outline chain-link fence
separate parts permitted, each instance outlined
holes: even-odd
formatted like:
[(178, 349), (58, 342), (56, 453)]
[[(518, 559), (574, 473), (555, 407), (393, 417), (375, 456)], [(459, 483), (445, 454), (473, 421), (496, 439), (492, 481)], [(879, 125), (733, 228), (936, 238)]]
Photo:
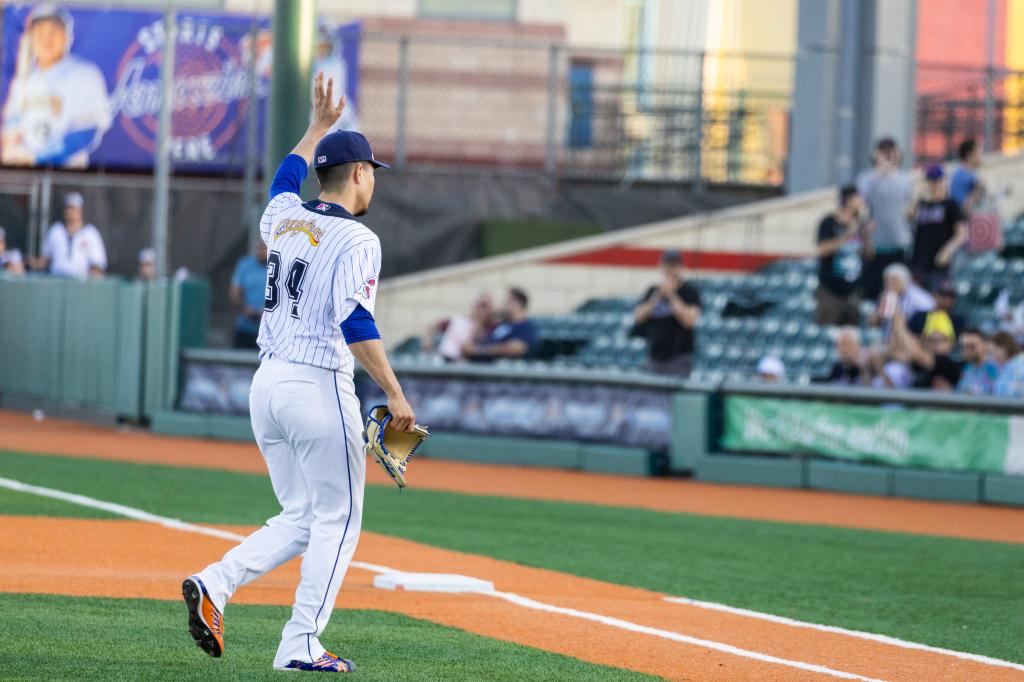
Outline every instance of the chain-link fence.
[(782, 184), (794, 63), (790, 57), (689, 52), (589, 49), (534, 42), (371, 34), (363, 37), (360, 96), (364, 130), (399, 168), (442, 166), (481, 167), (541, 171), (561, 177), (686, 182), (734, 182), (748, 184)]
[(992, 69), (951, 65), (920, 63), (918, 67), (918, 80), (916, 110), (917, 116), (914, 153), (917, 160), (923, 163), (944, 161), (955, 157), (958, 145), (966, 138), (972, 137), (985, 142), (985, 149), (1010, 151), (1024, 148), (1024, 72), (998, 68)]

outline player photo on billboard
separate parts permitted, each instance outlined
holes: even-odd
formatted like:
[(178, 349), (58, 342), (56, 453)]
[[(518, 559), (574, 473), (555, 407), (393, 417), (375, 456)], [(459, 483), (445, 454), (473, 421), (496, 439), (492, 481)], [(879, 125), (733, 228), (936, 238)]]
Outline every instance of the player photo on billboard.
[(28, 166), (43, 165), (82, 168), (88, 165), (90, 152), (95, 149), (110, 126), (112, 117), (106, 84), (102, 71), (94, 64), (70, 53), (74, 37), (74, 21), (68, 10), (53, 3), (42, 3), (29, 12), (19, 43), (13, 79), (3, 113), (1, 159), (4, 164)]

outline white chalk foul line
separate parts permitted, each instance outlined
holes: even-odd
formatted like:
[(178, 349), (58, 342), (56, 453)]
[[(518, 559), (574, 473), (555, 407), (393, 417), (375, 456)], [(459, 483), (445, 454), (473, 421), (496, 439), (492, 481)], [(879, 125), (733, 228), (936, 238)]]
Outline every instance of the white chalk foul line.
[(812, 623), (712, 602), (701, 601), (683, 597), (665, 597), (666, 601), (735, 614), (791, 626), (838, 634), (872, 641), (902, 648), (930, 652), (988, 665), (1024, 671), (1024, 665), (990, 657), (931, 646), (878, 634), (846, 629), (834, 626)]
[[(497, 591), (486, 591), (481, 594), (501, 599), (526, 608), (587, 620), (616, 628), (687, 644), (699, 646), (744, 658), (822, 674), (842, 679), (859, 680), (863, 682), (880, 682), (884, 681), (813, 664), (780, 658), (713, 641), (689, 636), (594, 613), (547, 604), (517, 594)], [(24, 483), (16, 480), (0, 477), (0, 487), (16, 491), (50, 498), (105, 511), (131, 519), (153, 523), (169, 528), (234, 541), (243, 540), (244, 536), (231, 532), (152, 514), (143, 510), (72, 493)], [(398, 572), (397, 569), (354, 561), (351, 566), (378, 573)]]

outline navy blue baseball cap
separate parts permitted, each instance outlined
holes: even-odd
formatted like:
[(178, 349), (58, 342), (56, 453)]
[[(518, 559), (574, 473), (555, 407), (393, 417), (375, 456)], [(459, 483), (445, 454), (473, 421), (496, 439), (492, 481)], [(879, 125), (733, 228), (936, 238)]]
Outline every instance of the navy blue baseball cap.
[(362, 161), (369, 162), (376, 168), (390, 169), (389, 165), (378, 161), (374, 158), (372, 150), (366, 137), (360, 133), (352, 131), (334, 131), (322, 138), (316, 146), (314, 154), (314, 168), (318, 168)]

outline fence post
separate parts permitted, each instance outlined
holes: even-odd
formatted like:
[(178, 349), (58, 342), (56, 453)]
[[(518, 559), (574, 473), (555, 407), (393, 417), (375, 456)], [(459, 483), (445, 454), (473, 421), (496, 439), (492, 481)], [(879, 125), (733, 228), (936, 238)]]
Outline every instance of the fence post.
[(26, 255), (29, 259), (38, 255), (37, 247), (38, 239), (40, 232), (40, 222), (41, 218), (40, 209), (40, 185), (38, 180), (33, 180), (30, 188), (29, 207), (29, 217), (27, 227), (28, 235), (27, 233)]
[(398, 169), (405, 170), (406, 162), (406, 138), (407, 104), (408, 74), (408, 56), (409, 40), (408, 36), (401, 36), (399, 46), (398, 75), (396, 113), (395, 158), (395, 163)]
[[(257, 43), (259, 27), (254, 13), (249, 34), (250, 47), (248, 57), (249, 61), (247, 99), (245, 157), (243, 189), (243, 204), (242, 208), (247, 227), (247, 245), (249, 253), (253, 253), (257, 245), (261, 240), (259, 226), (260, 218), (257, 196), (265, 193), (256, 190), (258, 167), (262, 160), (259, 148), (258, 114), (259, 100), (257, 93)], [(269, 178), (264, 177), (265, 188), (269, 186)]]
[(701, 51), (698, 56), (697, 73), (698, 77), (697, 81), (695, 111), (695, 123), (696, 143), (694, 147), (694, 160), (693, 191), (698, 194), (702, 194), (705, 189), (702, 170), (702, 155), (704, 112), (704, 95), (703, 91), (704, 81), (704, 73), (706, 52)]
[(53, 177), (51, 169), (47, 169), (43, 176), (40, 192), (38, 221), (36, 246), (37, 252), (33, 255), (40, 256), (42, 244), (50, 224), (52, 200), (52, 191)]
[(996, 0), (987, 0), (987, 23), (986, 28), (987, 60), (985, 74), (984, 125), (984, 137), (982, 147), (982, 152), (994, 151), (995, 147), (994, 74), (996, 27)]
[(552, 44), (549, 49), (549, 63), (545, 141), (545, 171), (549, 178), (553, 180), (555, 176), (557, 165), (557, 113), (559, 78), (559, 57), (560, 45)]
[(161, 87), (161, 108), (159, 114), (154, 167), (154, 188), (151, 235), (152, 243), (156, 255), (155, 270), (157, 277), (163, 277), (168, 273), (169, 253), (169, 214), (170, 174), (171, 170), (170, 149), (172, 141), (172, 115), (174, 103), (174, 80), (177, 31), (177, 18), (173, 6), (165, 11), (164, 22), (165, 38), (160, 69)]

